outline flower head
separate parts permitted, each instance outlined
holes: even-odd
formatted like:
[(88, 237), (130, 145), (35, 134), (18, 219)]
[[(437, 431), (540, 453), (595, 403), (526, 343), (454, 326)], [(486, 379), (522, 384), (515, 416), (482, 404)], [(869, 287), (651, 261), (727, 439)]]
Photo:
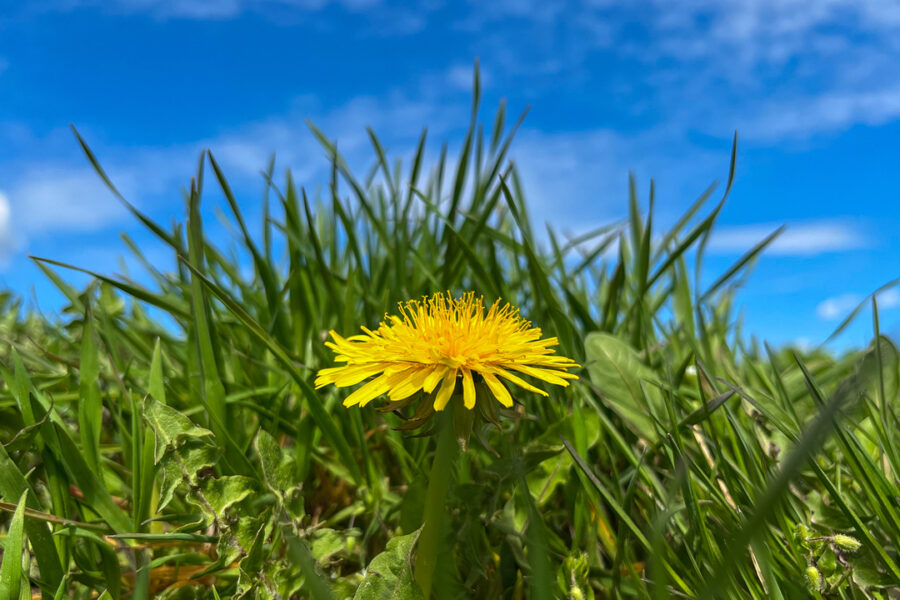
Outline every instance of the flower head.
[(541, 339), (541, 330), (522, 318), (516, 308), (496, 301), (485, 314), (483, 299), (469, 292), (456, 300), (448, 293), (400, 303), (398, 315), (388, 315), (375, 331), (362, 327), (363, 334), (344, 338), (333, 331), (329, 332), (334, 342), (325, 342), (336, 354), (335, 361), (344, 365), (320, 370), (314, 384), (319, 388), (332, 383), (339, 387), (351, 386), (378, 375), (345, 398), (344, 406), (363, 405), (385, 393), (391, 401), (401, 401), (420, 391), (434, 395), (433, 408), (438, 412), (445, 408), (461, 380), (463, 402), (466, 408), (473, 409), (476, 403), (476, 383), (482, 381), (498, 401), (506, 407), (513, 406), (512, 396), (502, 380), (544, 396), (549, 394), (522, 379), (522, 374), (556, 385), (565, 386), (578, 376), (566, 370), (579, 366), (568, 358), (554, 354), (552, 347), (558, 344), (557, 338)]

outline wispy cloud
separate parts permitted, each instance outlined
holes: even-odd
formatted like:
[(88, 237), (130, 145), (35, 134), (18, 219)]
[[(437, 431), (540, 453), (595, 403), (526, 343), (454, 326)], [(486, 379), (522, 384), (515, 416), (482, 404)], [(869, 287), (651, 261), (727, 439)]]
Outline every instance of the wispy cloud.
[[(473, 84), (473, 66), (470, 64), (456, 64), (447, 69), (445, 76), (445, 82), (453, 88), (467, 92), (471, 92)], [(483, 87), (490, 86), (492, 78), (490, 71), (484, 68), (480, 68), (480, 80)]]
[[(862, 302), (865, 298), (858, 294), (852, 293), (848, 293), (828, 298), (820, 303), (815, 310), (818, 317), (824, 320), (835, 320), (846, 316)], [(889, 288), (877, 294), (877, 301), (879, 310), (890, 310), (900, 306), (900, 291), (896, 288)]]
[(0, 191), (0, 264), (4, 264), (10, 255), (20, 244), (21, 240), (15, 237), (11, 222), (11, 206), (7, 195), (2, 191)]
[[(97, 142), (93, 149), (116, 186), (128, 200), (153, 215), (167, 218), (180, 208), (178, 191), (193, 173), (189, 171), (203, 149), (211, 149), (236, 189), (256, 191), (261, 183), (260, 173), (274, 152), (280, 168), (291, 168), (298, 184), (309, 186), (312, 194), (327, 182), (328, 162), (323, 148), (310, 131), (305, 120), (309, 116), (329, 138), (338, 142), (338, 149), (356, 172), (372, 165), (372, 146), (365, 129), (368, 125), (385, 137), (381, 140), (390, 156), (408, 156), (425, 124), (435, 124), (428, 131), (436, 137), (444, 136), (451, 124), (465, 123), (466, 105), (445, 104), (426, 98), (413, 99), (399, 94), (389, 94), (385, 97), (360, 96), (334, 109), (325, 110), (312, 98), (298, 98), (292, 111), (237, 126), (215, 137), (167, 147), (121, 148)], [(0, 256), (6, 255), (43, 236), (95, 232), (127, 223), (128, 214), (81, 155), (69, 132), (52, 132), (44, 140), (21, 128), (8, 128), (9, 136), (0, 131), (0, 143), (8, 143), (11, 148), (53, 148), (54, 159), (31, 163), (24, 159), (0, 165), (0, 175), (7, 187), (0, 199)], [(95, 144), (94, 137), (82, 131), (89, 143)], [(60, 143), (69, 149), (68, 154), (56, 148)]]
[[(675, 4), (659, 0), (640, 0), (635, 7), (604, 1), (562, 5), (512, 2), (471, 3), (451, 26), (475, 28), (470, 50), (485, 56), (485, 75), (495, 89), (526, 88), (530, 77), (589, 69), (602, 47), (612, 62), (628, 65), (628, 81), (593, 77), (590, 84), (616, 86), (616, 96), (646, 124), (625, 132), (596, 124), (572, 131), (540, 131), (526, 127), (513, 149), (537, 223), (549, 220), (563, 227), (583, 229), (621, 216), (629, 169), (636, 170), (640, 182), (656, 176), (661, 205), (676, 213), (708, 182), (727, 172), (727, 142), (715, 150), (689, 141), (697, 131), (722, 138), (739, 126), (742, 136), (764, 144), (843, 129), (858, 123), (881, 124), (900, 117), (900, 87), (891, 84), (900, 46), (900, 11), (876, 0), (834, 0), (812, 4), (799, 0), (687, 0)], [(120, 178), (132, 180), (133, 194), (150, 195), (184, 181), (183, 167), (208, 146), (230, 172), (253, 179), (274, 150), (281, 165), (294, 167), (298, 181), (311, 181), (324, 168), (323, 152), (305, 127), (304, 117), (311, 116), (352, 160), (370, 158), (365, 126), (384, 132), (393, 156), (408, 148), (424, 124), (433, 138), (455, 134), (454, 126), (465, 121), (464, 100), (388, 93), (384, 97), (361, 97), (328, 111), (306, 97), (295, 110), (230, 128), (218, 136), (173, 147), (101, 151), (101, 157), (115, 157)], [(306, 14), (339, 4), (350, 11), (396, 9), (389, 0), (226, 0), (212, 3), (192, 0), (47, 0), (44, 5), (68, 10), (90, 7), (169, 18), (234, 18), (246, 12), (276, 9)], [(63, 160), (41, 168), (58, 170), (52, 185), (47, 178), (17, 175), (6, 185), (14, 218), (27, 210), (26, 229), (36, 234), (66, 228), (104, 227), (119, 217), (55, 212), (49, 198), (64, 198), (64, 189), (77, 190), (76, 198), (104, 197), (85, 182), (96, 177), (87, 169), (79, 170)], [(857, 224), (832, 221), (794, 222), (768, 249), (769, 254), (806, 256), (864, 248), (869, 237)], [(777, 227), (777, 223), (720, 228), (709, 246), (712, 251), (727, 253), (746, 251)], [(428, 87), (464, 91), (471, 88), (471, 66), (456, 60), (434, 69)], [(439, 3), (419, 3), (416, 18), (428, 20)], [(428, 27), (447, 27), (445, 22), (429, 22)], [(552, 28), (554, 35), (536, 35)]]
[(649, 45), (644, 56), (675, 59), (673, 80), (661, 79), (668, 97), (682, 93), (687, 107), (677, 113), (689, 123), (717, 136), (725, 124), (740, 130), (744, 138), (765, 142), (807, 138), (820, 134), (841, 131), (857, 124), (877, 125), (900, 118), (900, 88), (894, 82), (895, 65), (900, 53), (900, 9), (897, 5), (870, 0), (831, 0), (812, 4), (801, 0), (735, 0), (727, 3), (710, 0), (690, 0), (684, 3), (660, 3), (660, 11), (652, 25), (659, 42)]
[[(94, 231), (120, 219), (126, 214), (96, 174), (88, 169), (64, 169), (56, 167), (42, 166), (30, 169), (12, 188), (10, 194), (14, 204), (11, 209), (18, 231), (29, 235), (64, 231), (71, 233)], [(131, 182), (120, 177), (120, 183), (126, 191), (134, 187)]]
[(854, 294), (844, 294), (842, 295), (829, 298), (819, 303), (816, 309), (816, 313), (819, 318), (826, 320), (835, 320), (844, 317), (857, 307), (862, 300), (861, 296)]
[[(793, 256), (812, 256), (832, 252), (838, 252), (866, 248), (872, 240), (862, 228), (855, 224), (839, 221), (826, 220), (802, 222), (788, 224), (786, 228), (764, 251), (770, 255)], [(715, 229), (708, 247), (711, 252), (724, 253), (738, 253), (747, 251), (778, 229), (777, 223), (738, 226), (725, 226)]]
[(895, 288), (890, 288), (878, 294), (877, 299), (880, 308), (889, 309), (900, 306), (900, 290), (894, 287)]
[[(634, 2), (585, 1), (572, 3), (505, 0), (454, 4), (452, 18), (447, 18), (445, 6), (434, 0), (404, 3), (393, 0), (217, 0), (43, 0), (44, 9), (71, 10), (88, 7), (114, 13), (147, 14), (159, 19), (174, 18), (204, 20), (233, 19), (249, 13), (278, 15), (279, 21), (292, 22), (337, 7), (348, 13), (364, 13), (373, 24), (368, 33), (383, 31), (407, 34), (428, 29), (463, 31), (471, 35), (466, 51), (496, 65), (498, 85), (525, 88), (529, 81), (553, 79), (553, 86), (565, 81), (608, 87), (627, 109), (656, 121), (663, 120), (687, 133), (698, 130), (720, 138), (739, 128), (744, 138), (766, 144), (841, 131), (855, 124), (880, 124), (900, 118), (900, 87), (892, 83), (900, 53), (900, 5), (879, 0), (831, 0), (811, 3), (804, 0), (687, 0), (638, 0)], [(469, 86), (468, 68), (450, 66), (448, 81), (464, 90)], [(596, 77), (598, 51), (604, 58), (604, 78)], [(619, 69), (627, 70), (626, 78), (616, 74)]]
[(312, 12), (319, 11), (331, 5), (337, 5), (353, 11), (368, 9), (380, 4), (380, 0), (179, 0), (47, 0), (41, 5), (46, 9), (69, 11), (81, 8), (99, 8), (112, 13), (147, 13), (159, 18), (179, 18), (203, 20), (212, 19), (230, 19), (249, 11), (282, 10), (292, 10), (302, 12)]
[(650, 178), (654, 179), (657, 197), (664, 209), (658, 215), (663, 221), (677, 216), (681, 209), (700, 194), (708, 184), (728, 173), (727, 144), (719, 150), (694, 148), (691, 155), (691, 170), (684, 169), (683, 148), (668, 129), (655, 129), (627, 135), (612, 129), (600, 128), (580, 131), (549, 132), (526, 128), (516, 140), (511, 155), (518, 167), (534, 220), (539, 224), (548, 222), (559, 228), (582, 232), (627, 216), (628, 172), (635, 174), (642, 205), (646, 200)]
[[(108, 226), (121, 223), (126, 217), (125, 210), (90, 168), (66, 167), (59, 165), (37, 164), (29, 167), (9, 184), (8, 192), (0, 191), (0, 266), (7, 266), (11, 256), (25, 249), (34, 238), (96, 232)], [(134, 179), (131, 175), (117, 170), (122, 189), (129, 193), (133, 190)]]
[(891, 85), (877, 89), (861, 90), (833, 90), (820, 95), (806, 96), (798, 95), (765, 103), (762, 110), (744, 120), (739, 127), (753, 139), (763, 141), (774, 141), (793, 138), (804, 139), (818, 133), (842, 131), (856, 124), (879, 125), (892, 121), (900, 117), (900, 85)]
[[(684, 0), (676, 3), (663, 0), (639, 0), (633, 3), (577, 2), (560, 11), (530, 9), (527, 3), (507, 2), (477, 3), (463, 23), (487, 29), (476, 44), (483, 55), (503, 64), (499, 70), (517, 84), (538, 77), (550, 65), (558, 83), (574, 80), (590, 81), (592, 86), (605, 86), (634, 111), (656, 121), (662, 119), (686, 132), (699, 130), (719, 138), (738, 128), (744, 139), (765, 143), (794, 140), (840, 131), (856, 124), (880, 124), (900, 118), (900, 89), (894, 84), (896, 65), (900, 55), (900, 5), (874, 0), (833, 0), (811, 3), (800, 0)], [(595, 59), (600, 52), (604, 59), (605, 78), (597, 78)], [(627, 69), (627, 78), (618, 80), (616, 65)], [(526, 44), (509, 44), (512, 37), (534, 40)], [(542, 34), (550, 28), (555, 35)]]
[[(333, 141), (354, 170), (361, 171), (372, 165), (373, 151), (365, 128), (370, 127), (379, 135), (390, 157), (408, 158), (426, 124), (433, 158), (441, 142), (451, 142), (451, 154), (464, 133), (470, 102), (466, 95), (436, 98), (420, 92), (413, 97), (396, 91), (382, 97), (362, 96), (327, 111), (312, 97), (297, 98), (291, 111), (238, 125), (215, 137), (173, 146), (122, 149), (97, 142), (94, 149), (112, 179), (130, 201), (165, 216), (179, 210), (177, 190), (189, 179), (191, 167), (202, 149), (210, 148), (236, 188), (255, 191), (260, 183), (259, 173), (274, 152), (280, 168), (291, 167), (296, 182), (314, 190), (327, 182), (328, 165), (324, 149), (309, 131), (305, 118), (309, 118)], [(696, 181), (708, 182), (727, 172), (727, 155), (717, 151), (697, 151), (692, 157), (692, 171), (682, 169), (676, 142), (663, 130), (627, 136), (608, 129), (552, 133), (526, 127), (519, 135), (508, 157), (518, 166), (531, 209), (531, 217), (540, 228), (546, 221), (558, 229), (576, 234), (623, 217), (630, 169), (636, 173), (642, 196), (651, 174), (657, 176), (657, 194), (671, 211), (703, 191)], [(24, 235), (31, 238), (51, 233), (96, 231), (127, 221), (127, 215), (80, 155), (68, 132), (50, 135), (49, 145), (71, 148), (71, 159), (33, 165), (26, 162), (7, 170), (12, 214)], [(19, 132), (16, 137), (29, 147), (43, 144)], [(462, 67), (445, 72), (443, 76), (463, 78)], [(90, 144), (103, 137), (82, 132)]]
[(340, 153), (353, 167), (370, 167), (373, 155), (371, 142), (365, 129), (372, 128), (390, 156), (402, 155), (414, 145), (426, 124), (432, 139), (446, 135), (453, 127), (466, 123), (466, 104), (447, 103), (431, 97), (412, 97), (396, 92), (381, 97), (360, 96), (330, 110), (325, 109), (313, 98), (299, 98), (293, 111), (249, 122), (213, 138), (199, 141), (190, 145), (193, 149), (209, 148), (223, 164), (234, 172), (255, 178), (274, 152), (281, 166), (293, 168), (297, 182), (307, 182), (326, 171), (325, 150), (309, 131), (308, 121), (313, 123), (331, 140), (336, 142)]

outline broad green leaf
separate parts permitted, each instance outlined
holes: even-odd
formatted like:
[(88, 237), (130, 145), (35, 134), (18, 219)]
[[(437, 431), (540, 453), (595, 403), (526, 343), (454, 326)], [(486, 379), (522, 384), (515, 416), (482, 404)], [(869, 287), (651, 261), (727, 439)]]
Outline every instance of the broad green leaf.
[(176, 449), (166, 452), (158, 462), (161, 475), (158, 510), (165, 508), (174, 496), (176, 490), (182, 482), (186, 482), (190, 485), (196, 485), (199, 476), (217, 463), (221, 455), (221, 449), (204, 441), (194, 440), (187, 440)]
[(179, 484), (184, 481), (196, 486), (200, 472), (217, 464), (221, 454), (221, 449), (215, 445), (212, 432), (196, 425), (187, 416), (149, 396), (145, 399), (143, 407), (144, 417), (154, 434), (155, 439), (154, 464), (158, 466), (161, 476), (159, 503), (158, 510), (162, 510), (172, 499)]
[(206, 506), (207, 501), (217, 517), (221, 517), (233, 506), (256, 492), (255, 480), (244, 476), (235, 475), (216, 478), (210, 477), (202, 480), (200, 486), (204, 500), (203, 502), (195, 502), (201, 507)]
[(310, 552), (320, 566), (327, 566), (334, 555), (347, 547), (347, 531), (342, 532), (334, 529), (325, 528), (315, 530), (311, 535)]
[(420, 534), (419, 530), (410, 534), (392, 538), (388, 543), (385, 551), (375, 557), (367, 567), (366, 574), (355, 595), (353, 600), (421, 600), (424, 596), (413, 578), (412, 561), (413, 551)]
[(561, 447), (554, 455), (543, 461), (537, 467), (530, 471), (526, 477), (529, 489), (540, 507), (551, 499), (556, 488), (568, 481), (570, 474), (569, 472), (573, 464), (569, 455), (561, 452)]
[(663, 408), (662, 399), (658, 389), (654, 384), (657, 380), (655, 373), (641, 361), (634, 349), (621, 339), (605, 333), (595, 332), (588, 335), (585, 340), (586, 365), (592, 382), (603, 399), (629, 426), (640, 437), (651, 442), (657, 439), (656, 429), (651, 415)]
[[(873, 341), (870, 350), (866, 355), (860, 367), (860, 375), (869, 385), (868, 393), (871, 398), (876, 398), (891, 405), (896, 402), (900, 393), (900, 353), (895, 345), (888, 337), (880, 336), (877, 342)], [(882, 384), (883, 385), (884, 399), (880, 399)], [(876, 342), (878, 346), (876, 352)]]
[(302, 573), (304, 580), (303, 590), (308, 593), (303, 595), (309, 597), (313, 600), (333, 600), (334, 596), (325, 579), (316, 569), (316, 564), (305, 541), (300, 538), (290, 529), (283, 526), (281, 530), (287, 544), (287, 555), (296, 568)]
[(245, 556), (239, 562), (240, 573), (238, 582), (236, 598), (253, 597), (254, 592), (263, 593), (262, 598), (272, 597), (264, 592), (264, 587), (259, 580), (259, 574), (265, 568), (264, 560), (268, 551), (265, 547), (266, 535), (266, 527), (264, 523), (258, 530)]
[(260, 459), (264, 479), (267, 486), (278, 494), (282, 494), (295, 484), (293, 477), (296, 461), (290, 453), (284, 452), (273, 437), (264, 430), (260, 430), (256, 439), (256, 446)]
[(156, 400), (152, 396), (144, 400), (144, 417), (154, 432), (156, 441), (154, 460), (159, 463), (166, 451), (177, 449), (185, 439), (211, 438), (214, 434), (209, 430), (196, 425), (188, 417), (176, 410)]

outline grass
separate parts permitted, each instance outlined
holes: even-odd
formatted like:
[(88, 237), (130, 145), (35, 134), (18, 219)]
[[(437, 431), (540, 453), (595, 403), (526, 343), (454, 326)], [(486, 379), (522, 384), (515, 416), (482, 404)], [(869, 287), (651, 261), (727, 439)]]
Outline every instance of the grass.
[[(323, 196), (312, 199), (290, 178), (266, 169), (263, 231), (251, 233), (214, 154), (205, 153), (186, 192), (187, 221), (165, 228), (119, 198), (177, 259), (177, 269), (167, 273), (144, 261), (152, 286), (98, 273), (84, 290), (67, 284), (68, 265), (49, 258), (33, 258), (66, 298), (62, 321), (24, 312), (15, 295), (3, 294), (0, 407), (0, 595), (4, 598), (422, 598), (414, 575), (424, 514), (442, 513), (446, 524), (426, 543), (434, 554), (432, 598), (885, 598), (900, 585), (900, 455), (897, 401), (900, 394), (900, 354), (878, 330), (877, 305), (870, 348), (845, 354), (772, 348), (744, 337), (735, 315), (735, 291), (775, 232), (705, 287), (700, 287), (704, 249), (732, 180), (718, 197), (710, 187), (675, 225), (662, 232), (653, 221), (653, 190), (647, 203), (631, 191), (628, 220), (573, 239), (532, 229), (519, 178), (507, 155), (513, 135), (502, 105), (487, 133), (479, 123), (477, 74), (472, 118), (459, 158), (425, 164), (426, 135), (409, 161), (390, 162), (373, 132), (374, 168), (363, 178), (352, 173), (325, 134), (312, 127), (332, 161), (331, 182)], [(446, 493), (428, 487), (436, 436), (400, 429), (413, 414), (341, 407), (346, 390), (312, 388), (315, 371), (332, 363), (322, 340), (330, 328), (349, 336), (361, 325), (374, 326), (397, 302), (443, 290), (506, 298), (561, 343), (559, 351), (583, 364), (580, 381), (545, 398), (523, 393), (496, 425), (477, 426), (465, 452), (447, 452)], [(233, 247), (216, 247), (204, 232), (200, 199), (210, 185), (223, 192), (237, 233)], [(100, 176), (116, 191), (86, 143), (78, 138)]]

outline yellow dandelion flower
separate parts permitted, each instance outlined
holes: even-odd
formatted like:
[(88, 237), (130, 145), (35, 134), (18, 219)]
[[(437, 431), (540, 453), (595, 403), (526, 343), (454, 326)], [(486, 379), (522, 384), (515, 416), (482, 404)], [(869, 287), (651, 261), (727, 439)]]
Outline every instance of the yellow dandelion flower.
[(391, 401), (400, 401), (420, 391), (434, 395), (433, 409), (439, 412), (445, 408), (461, 380), (463, 401), (466, 408), (473, 409), (476, 402), (475, 382), (480, 379), (502, 405), (512, 407), (512, 397), (503, 380), (544, 396), (549, 394), (522, 379), (522, 374), (556, 385), (565, 386), (578, 376), (566, 370), (580, 366), (568, 358), (554, 354), (557, 338), (541, 339), (541, 330), (522, 318), (517, 308), (496, 301), (485, 314), (483, 299), (470, 292), (456, 300), (448, 293), (399, 304), (399, 315), (388, 315), (375, 331), (362, 327), (363, 334), (343, 338), (334, 331), (329, 332), (333, 341), (325, 344), (336, 353), (335, 361), (344, 365), (320, 370), (315, 381), (316, 389), (332, 383), (341, 388), (351, 386), (378, 375), (345, 398), (344, 406), (363, 405), (386, 393)]

